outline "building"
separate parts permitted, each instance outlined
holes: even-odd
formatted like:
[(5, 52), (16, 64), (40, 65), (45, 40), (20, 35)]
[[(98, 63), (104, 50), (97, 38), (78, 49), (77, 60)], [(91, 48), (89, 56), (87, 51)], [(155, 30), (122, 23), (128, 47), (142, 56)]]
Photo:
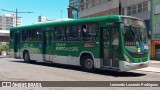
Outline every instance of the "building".
[(47, 20), (48, 19), (44, 16), (38, 16), (38, 22), (46, 22)]
[[(150, 0), (81, 0), (79, 11), (79, 17), (89, 17), (98, 16), (114, 14), (119, 14), (119, 2), (123, 3), (122, 4), (122, 13), (123, 15), (127, 15), (139, 17), (143, 19), (149, 19), (150, 17), (150, 12), (149, 14), (150, 8)], [(147, 16), (143, 16), (145, 15), (147, 14)]]
[(0, 46), (3, 45), (5, 45), (8, 41), (9, 43), (9, 36), (10, 30), (9, 32), (10, 28), (11, 28), (16, 26), (16, 22), (18, 27), (19, 25), (20, 27), (22, 19), (18, 17), (17, 19), (17, 23), (16, 20), (16, 15), (14, 14), (6, 14), (1, 16), (0, 17)]
[(152, 35), (151, 44), (151, 59), (155, 59), (160, 60), (160, 0), (151, 0), (151, 28), (152, 32), (151, 37)]
[(55, 20), (49, 20), (44, 16), (38, 16), (38, 22), (32, 24), (37, 24), (42, 23), (54, 21)]
[(146, 25), (148, 30), (148, 34), (149, 34), (150, 26), (149, 28), (150, 24), (150, 0), (80, 0), (79, 9), (79, 18), (92, 17), (98, 16), (111, 15), (119, 14), (119, 2), (121, 2), (122, 9), (121, 11), (122, 15), (125, 15), (137, 17), (142, 19), (145, 20)]
[(57, 19), (49, 20), (44, 16), (38, 16), (38, 22), (32, 24), (37, 24), (50, 22), (55, 22), (64, 21), (73, 20), (75, 19), (67, 18), (59, 19), (55, 20)]
[(78, 9), (79, 7), (80, 1), (82, 0), (69, 0), (69, 5), (74, 7)]
[(15, 27), (16, 26), (16, 22), (18, 27), (19, 26), (20, 26), (22, 22), (22, 19), (19, 17), (17, 18), (17, 23), (16, 21), (16, 15), (14, 14), (6, 14), (1, 16), (0, 17), (0, 30), (8, 30), (12, 27)]
[(9, 33), (11, 33), (7, 30), (0, 30), (0, 46), (4, 44), (7, 44), (5, 43), (9, 41)]

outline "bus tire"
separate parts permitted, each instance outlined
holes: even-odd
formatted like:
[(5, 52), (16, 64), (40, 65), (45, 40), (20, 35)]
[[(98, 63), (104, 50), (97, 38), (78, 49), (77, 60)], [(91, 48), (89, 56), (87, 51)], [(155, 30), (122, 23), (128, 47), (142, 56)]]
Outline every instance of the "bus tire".
[(28, 52), (25, 52), (24, 55), (24, 62), (29, 63), (30, 61), (30, 57)]
[(87, 55), (88, 56), (84, 56), (82, 60), (82, 65), (81, 65), (84, 71), (89, 72), (93, 72), (95, 70), (94, 65), (94, 64), (93, 60), (91, 56)]

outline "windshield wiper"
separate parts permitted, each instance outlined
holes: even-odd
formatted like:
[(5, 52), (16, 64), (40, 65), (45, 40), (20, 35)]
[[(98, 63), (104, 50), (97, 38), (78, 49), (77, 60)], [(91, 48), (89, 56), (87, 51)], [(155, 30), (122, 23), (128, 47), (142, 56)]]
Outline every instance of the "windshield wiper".
[(134, 28), (133, 30), (133, 26), (131, 25), (129, 26), (131, 30), (134, 35), (136, 34)]
[(131, 24), (130, 27), (130, 28), (135, 37), (136, 41), (138, 41), (141, 46), (141, 44), (140, 35), (135, 32), (135, 30)]

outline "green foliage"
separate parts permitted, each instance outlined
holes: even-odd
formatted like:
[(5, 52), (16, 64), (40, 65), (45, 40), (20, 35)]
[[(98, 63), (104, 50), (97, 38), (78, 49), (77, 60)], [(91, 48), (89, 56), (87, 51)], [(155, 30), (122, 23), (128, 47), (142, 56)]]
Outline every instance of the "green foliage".
[(3, 51), (9, 52), (9, 45), (7, 44), (8, 45), (4, 45), (0, 46), (0, 52)]

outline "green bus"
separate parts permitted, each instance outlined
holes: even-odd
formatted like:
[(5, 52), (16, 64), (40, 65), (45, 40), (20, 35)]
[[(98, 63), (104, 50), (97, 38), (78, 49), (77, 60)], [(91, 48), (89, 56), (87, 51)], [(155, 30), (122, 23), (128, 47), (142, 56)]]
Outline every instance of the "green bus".
[(143, 20), (134, 17), (117, 15), (111, 15), (109, 16), (104, 16), (88, 18), (84, 18), (76, 20), (63, 20), (59, 21), (36, 24), (25, 26), (15, 27), (10, 29), (10, 56), (16, 58), (22, 58), (25, 62), (29, 62), (33, 60), (37, 62), (47, 62), (54, 63), (71, 65), (80, 66), (86, 71), (92, 71), (96, 69), (123, 71), (133, 70), (146, 67), (148, 66), (149, 51), (148, 46), (147, 30)]

